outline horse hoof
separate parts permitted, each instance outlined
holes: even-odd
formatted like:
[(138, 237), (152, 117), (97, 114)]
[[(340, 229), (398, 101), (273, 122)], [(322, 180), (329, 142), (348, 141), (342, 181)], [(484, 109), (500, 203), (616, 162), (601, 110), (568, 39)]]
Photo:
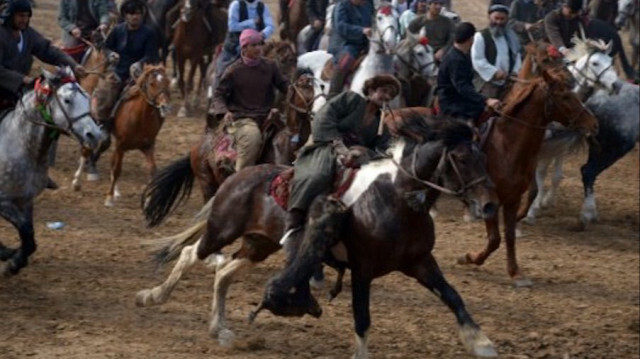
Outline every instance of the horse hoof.
[(514, 287), (517, 288), (528, 288), (533, 286), (533, 282), (528, 278), (524, 277), (519, 277), (521, 278), (514, 278)]
[(462, 265), (466, 265), (471, 264), (471, 261), (469, 260), (469, 256), (465, 254), (466, 255), (458, 257), (457, 262), (457, 264)]
[(147, 289), (139, 291), (136, 295), (135, 302), (136, 302), (136, 306), (141, 307), (149, 306), (156, 303), (152, 300), (151, 291)]
[(522, 219), (523, 224), (524, 223), (532, 226), (536, 224), (536, 218), (532, 216), (528, 216)]
[(115, 188), (114, 191), (114, 198), (120, 198), (121, 196), (121, 192), (117, 189), (119, 188)]
[(480, 357), (497, 357), (498, 355), (494, 345), (490, 339), (478, 328), (474, 328), (468, 325), (463, 325), (459, 332), (460, 338), (463, 344), (468, 351), (475, 356)]
[(515, 237), (518, 238), (522, 238), (527, 236), (527, 234), (523, 232), (523, 231), (518, 228), (516, 228), (515, 233)]
[(114, 207), (114, 202), (110, 195), (105, 201), (104, 204), (105, 207), (112, 208)]
[(187, 117), (187, 112), (186, 107), (182, 106), (181, 106), (177, 114), (178, 119), (179, 118), (183, 118)]
[(79, 181), (74, 180), (73, 182), (72, 180), (72, 186), (73, 190), (77, 192), (81, 190), (81, 185)]
[(95, 173), (88, 173), (87, 176), (87, 181), (98, 181), (100, 178), (99, 174)]
[(217, 339), (221, 347), (231, 347), (236, 336), (231, 330), (225, 328), (220, 330), (217, 336)]
[(317, 280), (312, 277), (309, 281), (310, 287), (315, 290), (322, 290), (324, 287), (324, 280)]

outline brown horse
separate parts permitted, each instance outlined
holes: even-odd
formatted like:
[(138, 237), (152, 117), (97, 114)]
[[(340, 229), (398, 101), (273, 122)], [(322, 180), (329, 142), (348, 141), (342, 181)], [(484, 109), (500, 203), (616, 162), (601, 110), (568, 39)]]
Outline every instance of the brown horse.
[[(504, 99), (505, 107), (501, 112), (499, 117), (489, 128), (483, 148), (487, 156), (487, 169), (496, 186), (498, 197), (503, 210), (507, 258), (507, 271), (517, 286), (529, 286), (532, 282), (522, 274), (517, 264), (515, 248), (516, 233), (516, 219), (522, 196), (532, 181), (537, 162), (536, 157), (541, 147), (546, 127), (554, 119), (565, 126), (590, 134), (595, 134), (598, 126), (597, 120), (568, 87), (564, 78), (553, 75), (542, 67), (541, 75), (529, 80), (517, 80)], [(485, 221), (488, 238), (487, 246), (480, 252), (467, 254), (458, 260), (460, 264), (472, 264), (481, 265), (500, 245), (499, 217)]]
[(148, 163), (151, 177), (156, 172), (156, 166), (154, 158), (155, 139), (164, 121), (166, 110), (170, 100), (169, 89), (169, 81), (162, 65), (146, 65), (137, 80), (135, 85), (126, 94), (115, 114), (112, 134), (115, 139), (115, 148), (111, 160), (111, 184), (105, 202), (105, 206), (112, 207), (114, 203), (114, 196), (118, 197), (119, 193), (116, 187), (116, 183), (120, 175), (125, 151), (137, 149), (143, 152)]
[[(208, 130), (191, 149), (189, 154), (179, 159), (158, 173), (148, 185), (143, 194), (143, 210), (148, 226), (156, 226), (191, 193), (194, 176), (198, 183), (205, 203), (215, 194), (220, 186), (234, 171), (233, 152), (229, 148), (230, 141), (224, 134), (224, 127), (222, 123), (216, 131)], [(314, 99), (313, 82), (313, 75), (307, 72), (302, 72), (295, 82), (290, 84), (286, 98), (285, 107), (286, 124), (283, 126), (274, 121), (272, 127), (267, 128), (262, 154), (259, 163), (271, 163), (289, 165), (293, 162), (297, 150), (306, 143), (310, 133), (311, 108)]]
[[(204, 84), (204, 80), (206, 72), (205, 55), (205, 50), (210, 46), (209, 31), (201, 14), (203, 10), (204, 6), (200, 0), (183, 0), (180, 10), (180, 19), (175, 29), (172, 43), (175, 48), (175, 60), (177, 65), (178, 75), (178, 84), (183, 102), (177, 114), (178, 117), (186, 117), (189, 111), (195, 108), (200, 97)], [(193, 91), (195, 74), (197, 69), (200, 69), (200, 78), (196, 90), (196, 95), (190, 103), (189, 99), (189, 94)], [(187, 61), (190, 63), (189, 72), (185, 80), (185, 68)]]
[[(367, 332), (370, 326), (369, 309), (369, 294), (371, 281), (394, 271), (401, 271), (435, 293), (453, 311), (459, 325), (461, 338), (466, 348), (474, 354), (488, 356), (496, 355), (493, 344), (483, 333), (467, 311), (458, 293), (448, 284), (432, 254), (435, 238), (433, 222), (427, 213), (429, 207), (442, 191), (455, 194), (472, 205), (480, 216), (487, 217), (495, 214), (495, 194), (484, 167), (484, 156), (472, 139), (472, 130), (462, 122), (448, 122), (418, 118), (425, 143), (399, 139), (388, 152), (391, 157), (378, 160), (362, 167), (356, 176), (354, 183), (341, 198), (348, 207), (342, 236), (337, 240), (349, 255), (339, 258), (351, 271), (353, 294), (352, 302), (358, 346), (355, 358), (367, 358)], [(261, 165), (242, 170), (228, 179), (221, 187), (218, 195), (212, 199), (208, 219), (177, 236), (166, 240), (158, 258), (161, 262), (180, 257), (166, 281), (158, 287), (138, 292), (135, 302), (141, 306), (160, 304), (166, 301), (184, 271), (197, 262), (241, 239), (241, 246), (228, 262), (219, 262), (215, 278), (212, 316), (209, 332), (225, 346), (233, 338), (233, 334), (227, 327), (224, 309), (226, 294), (235, 274), (262, 261), (280, 248), (278, 241), (283, 234), (286, 212), (265, 189), (273, 186), (288, 167)], [(305, 298), (310, 302), (300, 307), (300, 311), (288, 314), (301, 315), (308, 313), (319, 317), (322, 312), (314, 298)], [(427, 199), (418, 205), (410, 205), (406, 198), (407, 194), (420, 192)], [(314, 226), (311, 219), (307, 226)]]
[[(280, 39), (287, 40), (296, 43), (298, 35), (305, 26), (309, 24), (309, 20), (306, 13), (306, 0), (290, 0), (288, 3), (288, 22), (288, 29), (280, 31)], [(282, 14), (279, 14), (279, 19), (282, 19)]]

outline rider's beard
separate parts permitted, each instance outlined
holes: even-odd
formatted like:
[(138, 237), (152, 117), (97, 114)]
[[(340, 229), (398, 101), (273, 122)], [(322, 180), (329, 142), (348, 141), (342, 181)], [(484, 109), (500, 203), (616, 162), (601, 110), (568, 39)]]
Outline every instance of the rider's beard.
[(495, 38), (501, 37), (505, 35), (505, 26), (492, 23), (493, 24), (490, 24), (489, 30), (492, 36)]

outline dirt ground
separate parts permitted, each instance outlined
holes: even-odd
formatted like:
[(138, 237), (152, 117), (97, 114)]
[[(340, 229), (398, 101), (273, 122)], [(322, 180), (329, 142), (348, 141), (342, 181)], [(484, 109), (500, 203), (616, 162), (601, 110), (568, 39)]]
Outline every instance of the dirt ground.
[[(344, 358), (353, 354), (354, 340), (348, 276), (344, 293), (331, 303), (324, 299), (327, 291), (317, 292), (325, 312), (321, 318), (286, 319), (263, 313), (253, 325), (247, 324), (247, 316), (261, 298), (264, 283), (282, 264), (282, 255), (276, 255), (249, 272), (231, 288), (227, 306), (229, 325), (239, 338), (231, 348), (223, 348), (207, 335), (214, 273), (200, 264), (187, 274), (165, 306), (136, 308), (133, 297), (138, 290), (160, 284), (168, 271), (154, 272), (142, 241), (176, 233), (187, 227), (201, 203), (198, 192), (162, 226), (151, 231), (143, 226), (139, 196), (148, 176), (141, 154), (128, 153), (120, 185), (123, 196), (113, 209), (103, 207), (108, 181), (85, 182), (81, 192), (75, 192), (69, 187), (79, 154), (78, 146), (66, 137), (60, 142), (57, 165), (49, 173), (62, 187), (56, 191), (47, 191), (37, 199), (35, 226), (38, 249), (29, 264), (16, 278), (0, 280), (0, 358), (261, 358)], [(469, 250), (484, 246), (484, 224), (462, 222), (460, 204), (443, 197), (436, 223), (437, 240), (435, 255), (449, 281), (457, 288), (475, 319), (494, 342), (502, 358), (639, 358), (639, 337), (639, 155), (637, 147), (600, 177), (596, 186), (600, 221), (583, 232), (572, 231), (581, 205), (582, 191), (579, 170), (585, 155), (574, 156), (568, 163), (557, 204), (539, 217), (539, 225), (522, 227), (525, 236), (518, 240), (518, 257), (523, 270), (535, 282), (532, 288), (515, 289), (506, 274), (503, 247), (481, 268), (455, 265), (455, 258)], [(374, 358), (468, 358), (458, 338), (454, 316), (433, 294), (400, 274), (393, 274), (373, 282), (371, 304), (373, 321), (369, 349)], [(168, 118), (158, 138), (157, 157), (160, 168), (184, 154), (200, 134), (205, 120), (200, 116), (186, 119)], [(40, 0), (32, 23), (50, 37), (58, 37), (56, 1)], [(485, 1), (475, 0), (456, 5), (464, 18), (484, 26)], [(0, 225), (0, 237), (6, 245), (17, 245), (16, 233), (4, 220)], [(46, 228), (47, 221), (62, 221), (67, 225), (59, 231)], [(107, 178), (109, 152), (99, 165), (103, 178)], [(327, 270), (329, 282), (335, 278), (334, 272)]]

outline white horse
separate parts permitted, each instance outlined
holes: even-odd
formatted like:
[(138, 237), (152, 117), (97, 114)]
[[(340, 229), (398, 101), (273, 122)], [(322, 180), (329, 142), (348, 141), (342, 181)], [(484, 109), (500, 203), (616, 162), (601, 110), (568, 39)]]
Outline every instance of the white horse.
[(435, 60), (435, 54), (426, 37), (420, 38), (415, 38), (412, 36), (408, 36), (398, 44), (394, 60), (394, 67), (396, 70), (396, 75), (403, 85), (408, 87), (409, 93), (403, 93), (403, 99), (405, 103), (401, 103), (399, 107), (414, 106), (427, 106), (427, 104), (430, 94), (422, 94), (420, 98), (424, 103), (413, 104), (408, 102), (410, 97), (414, 99), (419, 97), (411, 93), (414, 89), (410, 85), (416, 81), (421, 82), (432, 81), (437, 75), (438, 71), (438, 67)]
[(614, 22), (618, 28), (622, 28), (628, 20), (629, 26), (629, 39), (632, 49), (632, 66), (635, 70), (638, 65), (640, 53), (639, 51), (640, 45), (640, 0), (618, 0), (618, 15)]
[[(634, 96), (633, 89), (627, 89), (627, 85), (632, 86), (620, 80), (613, 66), (613, 60), (608, 54), (611, 49), (611, 44), (605, 44), (600, 40), (582, 40), (574, 38), (575, 47), (567, 59), (572, 62), (567, 66), (576, 81), (575, 93), (590, 94), (596, 91), (586, 102), (587, 106), (600, 121), (601, 132), (596, 136), (596, 140), (605, 143), (615, 142), (602, 132), (616, 135), (619, 132), (636, 132), (635, 137), (637, 139), (638, 106), (632, 104)], [(580, 147), (583, 141), (580, 135), (568, 130), (560, 128), (549, 129), (548, 138), (544, 143), (538, 158), (535, 181), (537, 185), (538, 192), (523, 221), (533, 225), (540, 210), (553, 204), (557, 190), (563, 177), (562, 167), (564, 156)], [(597, 175), (592, 175), (590, 169), (586, 175), (583, 167), (583, 179), (586, 197), (581, 216), (581, 220), (583, 224), (594, 220), (597, 216), (593, 194), (592, 183)], [(597, 104), (603, 101), (622, 104), (629, 102), (629, 106), (613, 112)], [(548, 168), (553, 164), (554, 172), (549, 189), (545, 189), (544, 184)], [(616, 140), (619, 146), (627, 148), (629, 142), (624, 134), (620, 134), (624, 139)], [(609, 151), (618, 152), (617, 149), (603, 148), (599, 151)], [(616, 160), (612, 160), (605, 168), (611, 165)], [(624, 93), (620, 93), (621, 89), (625, 89)], [(588, 163), (587, 168), (593, 166)], [(605, 160), (597, 162), (609, 162)]]
[[(384, 5), (376, 10), (375, 20), (372, 26), (373, 34), (370, 40), (369, 51), (353, 75), (348, 89), (356, 92), (362, 94), (362, 88), (366, 80), (374, 76), (382, 74), (393, 74), (393, 60), (395, 51), (398, 41), (398, 13), (392, 9), (390, 5)], [(323, 80), (321, 74), (328, 61), (332, 61), (333, 56), (325, 51), (319, 50), (301, 55), (298, 59), (298, 68), (302, 69), (307, 68), (311, 70), (316, 78), (315, 91), (316, 99), (313, 106), (313, 112), (317, 111), (326, 101), (326, 97), (320, 94), (329, 94), (329, 79)]]

